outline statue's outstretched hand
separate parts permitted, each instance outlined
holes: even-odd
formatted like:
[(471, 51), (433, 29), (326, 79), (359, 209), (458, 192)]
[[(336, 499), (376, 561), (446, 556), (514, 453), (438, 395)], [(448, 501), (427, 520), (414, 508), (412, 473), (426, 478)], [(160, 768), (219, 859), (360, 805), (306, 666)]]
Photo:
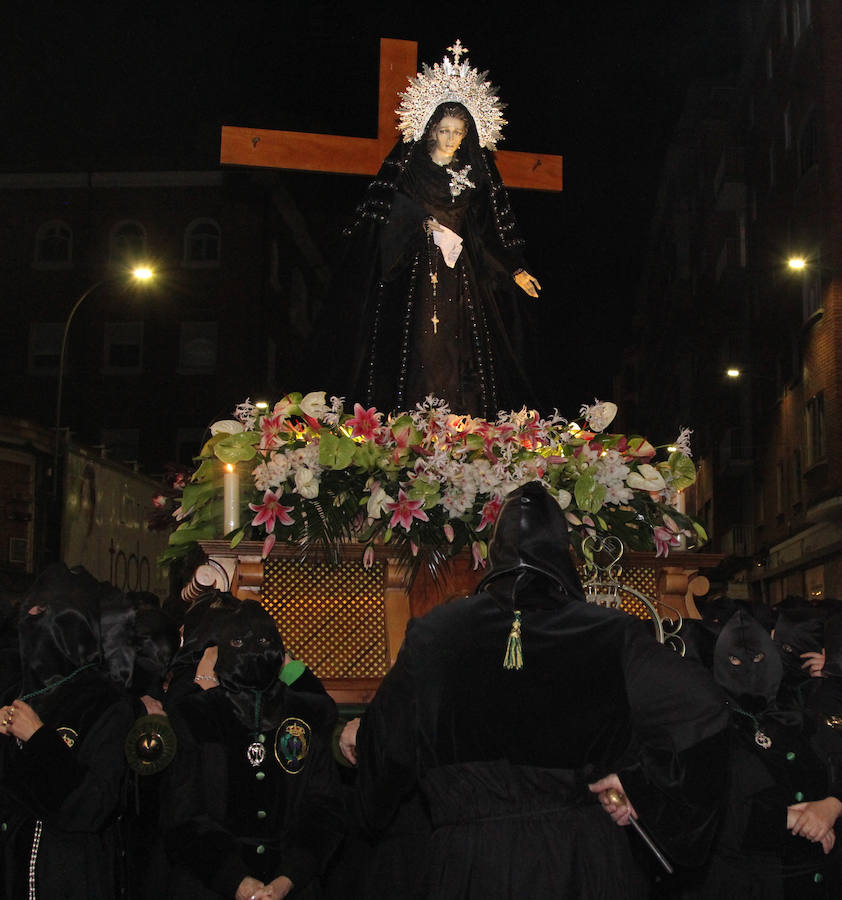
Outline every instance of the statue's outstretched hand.
[(541, 287), (539, 282), (530, 274), (525, 270), (520, 270), (514, 274), (514, 280), (523, 291), (533, 298), (538, 298)]

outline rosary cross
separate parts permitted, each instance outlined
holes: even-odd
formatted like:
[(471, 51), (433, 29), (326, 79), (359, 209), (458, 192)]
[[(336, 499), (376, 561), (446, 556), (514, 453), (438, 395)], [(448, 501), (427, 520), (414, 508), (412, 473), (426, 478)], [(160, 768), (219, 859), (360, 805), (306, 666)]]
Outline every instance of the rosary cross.
[(434, 326), (434, 334), (437, 334), (437, 326), (440, 320), (437, 316), (437, 312), (438, 311), (434, 310), (434, 314), (431, 321)]

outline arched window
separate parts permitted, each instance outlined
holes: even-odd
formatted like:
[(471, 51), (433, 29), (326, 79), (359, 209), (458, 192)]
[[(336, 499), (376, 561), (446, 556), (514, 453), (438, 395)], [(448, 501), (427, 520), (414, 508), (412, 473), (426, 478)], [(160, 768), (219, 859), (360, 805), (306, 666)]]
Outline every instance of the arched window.
[(209, 267), (218, 266), (220, 261), (220, 228), (216, 222), (210, 219), (196, 219), (186, 228), (184, 246), (184, 265), (194, 267)]
[(55, 220), (43, 223), (39, 228), (36, 237), (34, 265), (40, 268), (69, 268), (72, 264), (72, 232), (69, 226), (62, 221)]
[(136, 263), (145, 259), (147, 254), (146, 249), (146, 235), (144, 227), (138, 221), (126, 220), (115, 225), (111, 232), (109, 245), (110, 259), (114, 262)]

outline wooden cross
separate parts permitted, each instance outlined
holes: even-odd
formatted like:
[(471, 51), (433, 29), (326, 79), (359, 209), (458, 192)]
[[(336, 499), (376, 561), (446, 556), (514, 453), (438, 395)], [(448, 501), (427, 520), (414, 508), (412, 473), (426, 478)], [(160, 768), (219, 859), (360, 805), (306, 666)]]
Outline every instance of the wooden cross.
[[(399, 102), (398, 94), (408, 88), (408, 79), (417, 75), (417, 42), (382, 38), (380, 42), (380, 59), (378, 133), (376, 139), (313, 133), (291, 132), (229, 126), (222, 126), (220, 158), (221, 164), (364, 175), (374, 175), (398, 138), (395, 110)], [(496, 151), (495, 161), (507, 187), (549, 191), (562, 191), (562, 156), (511, 151)]]

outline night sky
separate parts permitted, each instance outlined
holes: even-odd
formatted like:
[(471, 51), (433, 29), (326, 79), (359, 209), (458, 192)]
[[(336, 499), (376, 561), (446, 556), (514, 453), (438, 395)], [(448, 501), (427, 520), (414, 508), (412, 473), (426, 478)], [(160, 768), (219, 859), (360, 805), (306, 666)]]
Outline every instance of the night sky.
[[(499, 86), (509, 122), (501, 148), (562, 154), (565, 159), (565, 190), (561, 195), (513, 191), (513, 200), (527, 244), (530, 268), (543, 284), (543, 298), (526, 312), (544, 339), (536, 376), (563, 414), (574, 414), (580, 402), (610, 398), (610, 379), (628, 327), (660, 165), (689, 80), (728, 70), (726, 42), (713, 38), (713, 27), (732, 4), (727, 0), (604, 0), (592, 3), (512, 2), (508, 12), (491, 16), (489, 3), (331, 3), (315, 0), (240, 3), (104, 4), (11, 4), (0, 40), (2, 76), (0, 166), (4, 171), (214, 167), (218, 162), (219, 127), (224, 124), (369, 136), (375, 135), (379, 39), (384, 36), (418, 41), (420, 60), (435, 63), (458, 36), (469, 49), (469, 60)], [(292, 189), (295, 197), (335, 195), (337, 233), (362, 193), (366, 180), (339, 176), (294, 175)]]

